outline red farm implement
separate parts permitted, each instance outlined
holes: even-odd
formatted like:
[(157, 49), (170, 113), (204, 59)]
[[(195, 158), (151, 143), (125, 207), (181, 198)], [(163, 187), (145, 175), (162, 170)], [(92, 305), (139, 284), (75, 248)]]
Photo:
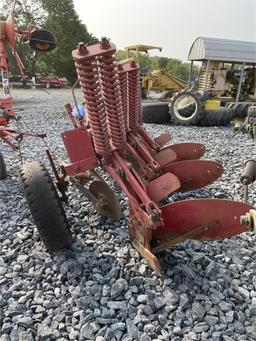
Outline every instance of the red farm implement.
[[(129, 200), (129, 231), (132, 244), (155, 271), (160, 272), (161, 268), (156, 253), (187, 239), (208, 240), (221, 239), (242, 233), (247, 229), (240, 224), (239, 217), (251, 208), (249, 204), (226, 200), (202, 199), (179, 201), (166, 204), (166, 198), (175, 193), (195, 190), (213, 182), (221, 176), (223, 170), (221, 165), (214, 161), (200, 160), (205, 151), (204, 145), (197, 143), (186, 143), (163, 146), (172, 139), (167, 133), (153, 140), (142, 125), (142, 118), (139, 67), (135, 61), (117, 65), (115, 57), (116, 46), (104, 37), (100, 43), (90, 46), (80, 43), (73, 52), (78, 78), (84, 98), (88, 119), (87, 124), (81, 117), (72, 118), (70, 105), (65, 106), (75, 128), (61, 133), (71, 164), (62, 164), (56, 169), (48, 152), (57, 181), (57, 186), (64, 196), (67, 185), (66, 177), (82, 191), (98, 212), (108, 217), (121, 217), (121, 209), (115, 193), (97, 172), (97, 167), (109, 174), (118, 184)], [(48, 173), (42, 164), (36, 162), (32, 164), (25, 164), (21, 169), (21, 180), (25, 195), (43, 241), (50, 250), (57, 250), (69, 245), (72, 239), (64, 212)]]
[(25, 68), (16, 51), (16, 41), (18, 40), (28, 42), (31, 48), (38, 51), (46, 52), (55, 48), (56, 44), (52, 33), (30, 24), (26, 30), (21, 30), (15, 27), (14, 19), (15, 13), (15, 0), (12, 5), (11, 11), (6, 21), (0, 21), (0, 64), (3, 89), (3, 93), (0, 97), (0, 139), (14, 149), (18, 149), (17, 141), (21, 140), (26, 136), (41, 138), (45, 136), (44, 134), (37, 134), (30, 132), (25, 132), (17, 131), (7, 126), (11, 120), (18, 120), (13, 107), (13, 98), (10, 93), (9, 82), (9, 64), (7, 52), (7, 42), (11, 49), (21, 73), (22, 76), (25, 80), (25, 76), (24, 72)]

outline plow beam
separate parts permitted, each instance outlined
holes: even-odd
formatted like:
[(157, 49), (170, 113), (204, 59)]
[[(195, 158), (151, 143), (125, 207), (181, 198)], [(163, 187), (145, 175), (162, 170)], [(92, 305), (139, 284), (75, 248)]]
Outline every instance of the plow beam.
[(221, 176), (223, 172), (223, 168), (222, 168), (221, 164), (215, 161), (203, 160), (188, 160), (186, 161), (182, 161), (173, 163), (163, 167), (162, 171), (165, 173), (167, 172), (176, 175), (179, 180), (181, 184), (179, 191), (184, 192), (193, 190), (201, 188), (210, 184), (217, 180)]

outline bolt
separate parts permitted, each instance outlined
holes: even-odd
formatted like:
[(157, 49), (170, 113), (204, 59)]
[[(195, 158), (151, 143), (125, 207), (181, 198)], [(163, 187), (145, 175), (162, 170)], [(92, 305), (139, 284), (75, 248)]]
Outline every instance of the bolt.
[(131, 68), (132, 67), (136, 67), (137, 65), (136, 66), (136, 61), (134, 60), (133, 59), (130, 63)]
[(248, 227), (250, 226), (250, 220), (248, 216), (249, 215), (242, 215), (240, 218), (240, 224), (245, 226)]
[(123, 66), (120, 64), (118, 64), (118, 69), (119, 71), (123, 71)]
[(89, 45), (84, 43), (85, 42), (79, 42), (77, 47), (79, 52), (79, 54), (83, 55), (88, 53), (87, 45)]
[(101, 38), (100, 47), (102, 49), (108, 49), (110, 46), (109, 39), (105, 37), (103, 37)]

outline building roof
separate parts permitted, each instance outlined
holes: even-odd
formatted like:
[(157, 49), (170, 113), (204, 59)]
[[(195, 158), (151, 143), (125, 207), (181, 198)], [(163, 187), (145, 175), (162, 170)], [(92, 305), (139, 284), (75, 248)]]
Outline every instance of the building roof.
[(234, 40), (214, 38), (204, 37), (198, 37), (193, 43), (189, 51), (188, 60), (199, 61), (208, 60), (230, 62), (253, 64), (256, 64), (256, 42), (250, 42)]

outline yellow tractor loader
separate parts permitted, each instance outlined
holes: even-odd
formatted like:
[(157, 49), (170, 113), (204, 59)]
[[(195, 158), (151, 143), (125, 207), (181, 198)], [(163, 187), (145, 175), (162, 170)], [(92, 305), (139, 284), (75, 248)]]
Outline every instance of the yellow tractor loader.
[[(149, 71), (147, 74), (141, 74), (140, 81), (141, 79), (141, 94), (143, 99), (149, 98), (150, 91), (154, 91), (162, 94), (161, 99), (159, 100), (144, 101), (142, 104), (143, 108), (143, 121), (146, 123), (154, 123), (159, 124), (168, 122), (170, 119), (169, 114), (169, 110), (168, 106), (169, 102), (165, 101), (171, 98), (173, 94), (185, 88), (186, 82), (163, 69)], [(148, 53), (149, 50), (157, 50), (162, 51), (162, 48), (160, 47), (148, 45), (133, 45), (125, 48), (126, 54), (126, 61), (132, 59), (136, 60), (137, 64), (141, 64), (141, 53)]]
[[(149, 95), (150, 91), (165, 92), (164, 97), (165, 98), (171, 97), (174, 93), (181, 90), (185, 88), (186, 82), (163, 69), (153, 70), (146, 74), (141, 74), (141, 79), (142, 97), (146, 99)], [(153, 46), (147, 45), (132, 45), (134, 46), (129, 46), (125, 48), (126, 54), (126, 59), (134, 58), (140, 65), (140, 53), (148, 53), (149, 50), (157, 50), (162, 51), (162, 47)]]

